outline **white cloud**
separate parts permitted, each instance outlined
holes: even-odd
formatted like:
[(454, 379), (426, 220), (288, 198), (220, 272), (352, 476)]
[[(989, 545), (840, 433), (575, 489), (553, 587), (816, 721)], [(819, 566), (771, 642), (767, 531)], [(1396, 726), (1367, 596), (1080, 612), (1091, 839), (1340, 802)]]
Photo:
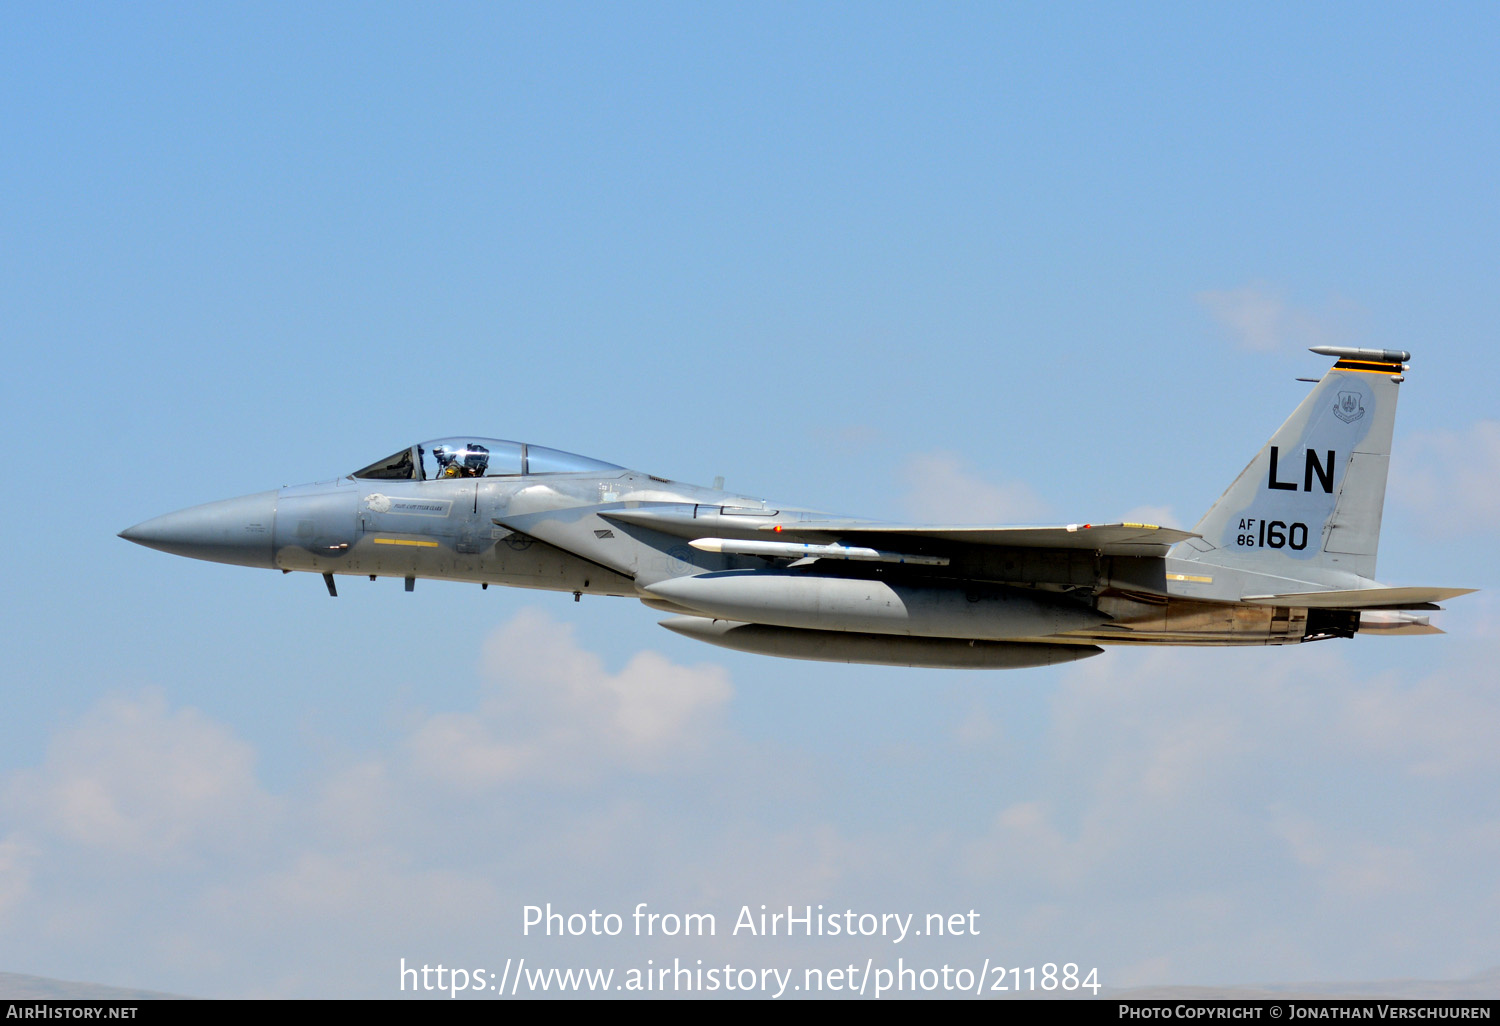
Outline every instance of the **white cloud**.
[[(272, 801), (254, 779), (254, 751), (226, 727), (160, 698), (109, 699), (58, 733), (42, 765), (9, 781), (11, 837), (0, 837), (0, 952), (42, 951), (41, 968), (123, 963), (110, 980), (200, 994), (391, 994), (397, 957), (478, 965), (513, 954), (588, 962), (676, 955), (810, 966), (857, 949), (827, 942), (750, 944), (724, 935), (692, 946), (521, 939), (522, 903), (627, 910), (642, 899), (655, 908), (733, 914), (740, 904), (805, 904), (915, 912), (974, 907), (1020, 957), (1057, 950), (1101, 966), (1107, 985), (1392, 974), (1417, 954), (1455, 966), (1500, 913), (1491, 865), (1500, 855), (1500, 811), (1488, 785), (1500, 763), (1482, 726), (1500, 717), (1488, 667), (1494, 644), (1425, 677), (1368, 669), (1386, 639), (1245, 651), (1114, 651), (1061, 672), (946, 678), (963, 696), (925, 730), (917, 715), (897, 735), (908, 757), (894, 768), (874, 755), (892, 739), (792, 746), (744, 737), (728, 722), (728, 673), (643, 652), (613, 671), (547, 616), (525, 612), (491, 636), (469, 708), (415, 717), (398, 740), (352, 753)], [(204, 775), (226, 809), (261, 813), (258, 857), (203, 859), (226, 816), (214, 801), (171, 791), (150, 805), (139, 792), (187, 768)], [(105, 799), (63, 814), (46, 803), (81, 779)], [(172, 850), (145, 848), (120, 822), (162, 826)], [(860, 689), (899, 716), (912, 691)], [(1014, 714), (1025, 691), (1042, 703), (1038, 717)], [(186, 874), (173, 853), (185, 851), (200, 859)], [(846, 722), (830, 714), (827, 738)]]
[(317, 784), (310, 799), (311, 821), (308, 832), (324, 841), (360, 845), (372, 843), (381, 838), (388, 823), (401, 817), (404, 794), (387, 763), (378, 757), (368, 755), (355, 764), (329, 768), (328, 777)]
[(1395, 499), (1415, 512), (1429, 529), (1448, 536), (1495, 531), (1500, 524), (1500, 420), (1481, 420), (1462, 430), (1424, 432), (1400, 439), (1393, 450), (1390, 486)]
[[(1214, 830), (1247, 828), (1265, 838), (1290, 839), (1288, 815), (1272, 805), (1312, 809), (1309, 797), (1267, 786), (1268, 782), (1341, 776), (1360, 767), (1378, 767), (1391, 787), (1417, 792), (1436, 782), (1489, 777), (1500, 765), (1487, 726), (1500, 716), (1500, 704), (1481, 661), (1413, 682), (1392, 674), (1374, 676), (1353, 669), (1344, 654), (1330, 644), (1322, 652), (1297, 648), (1246, 653), (1159, 650), (1126, 655), (1118, 650), (1070, 668), (1053, 707), (1051, 754), (1061, 776), (1026, 801), (1001, 807), (969, 856), (981, 860), (1001, 857), (1014, 866), (1018, 850), (1031, 853), (1021, 860), (1050, 879), (1078, 887), (1118, 862), (1122, 851), (1142, 852), (1147, 837), (1188, 849), (1200, 846)], [(1353, 818), (1366, 824), (1383, 818), (1374, 808), (1362, 808)], [(1380, 639), (1352, 643), (1371, 646), (1396, 642)]]
[(1046, 516), (1049, 506), (1028, 484), (1019, 481), (996, 483), (984, 480), (970, 471), (956, 455), (940, 451), (915, 455), (905, 462), (900, 474), (905, 490), (903, 505), (910, 517), (921, 522), (1011, 524), (1034, 522)]
[(1374, 844), (1307, 817), (1284, 816), (1273, 819), (1270, 829), (1283, 839), (1297, 862), (1317, 874), (1320, 887), (1330, 899), (1383, 900), (1398, 895), (1427, 890), (1428, 881), (1418, 852), (1411, 847), (1391, 844)]
[[(1500, 897), (1484, 866), (1500, 852), (1500, 807), (1484, 784), (1500, 765), (1485, 728), (1500, 715), (1488, 664), (1496, 645), (1423, 678), (1369, 669), (1389, 640), (1358, 639), (1352, 643), (1253, 651), (1118, 651), (1069, 667), (1053, 701), (1044, 784), (1002, 795), (982, 831), (961, 844), (960, 872), (975, 884), (1000, 878), (1029, 897), (1005, 908), (1008, 916), (1039, 916), (1044, 906), (1072, 909), (1075, 935), (1130, 935), (1119, 953), (1142, 961), (1158, 982), (1224, 981), (1227, 965), (1239, 980), (1304, 978), (1311, 963), (1351, 978), (1400, 975), (1399, 958), (1448, 956), (1427, 970), (1435, 975), (1484, 968), (1485, 963), (1455, 966), (1450, 936), (1481, 937)], [(1232, 924), (1233, 939), (1204, 923)], [(1443, 925), (1426, 926), (1436, 912)]]
[(524, 777), (541, 777), (554, 781), (584, 781), (611, 767), (656, 771), (708, 750), (722, 726), (723, 711), (733, 692), (726, 672), (717, 665), (678, 666), (655, 652), (638, 652), (619, 673), (608, 673), (597, 656), (577, 647), (571, 628), (530, 609), (494, 633), (485, 645), (486, 694), (477, 711), (434, 715), (410, 740), (414, 763), (423, 774), (459, 787), (488, 787)]
[(1347, 340), (1353, 333), (1347, 325), (1357, 317), (1357, 312), (1348, 301), (1337, 297), (1330, 300), (1319, 313), (1289, 304), (1279, 291), (1265, 282), (1253, 282), (1235, 289), (1201, 291), (1194, 298), (1240, 347), (1257, 352), (1277, 351), (1285, 346), (1306, 346), (1336, 344)]
[(234, 849), (252, 841), (275, 814), (275, 804), (255, 779), (253, 749), (194, 709), (170, 710), (160, 689), (150, 689), (138, 697), (110, 697), (53, 739), (41, 768), (16, 776), (7, 789), (7, 804), (30, 822), (79, 844), (118, 856), (175, 859)]
[[(789, 788), (780, 765), (746, 762), (741, 744), (721, 723), (732, 691), (727, 672), (715, 665), (683, 666), (653, 652), (638, 653), (616, 672), (576, 644), (570, 628), (529, 610), (495, 632), (484, 647), (481, 692), (470, 711), (416, 717), (396, 743), (352, 755), (275, 800), (255, 780), (253, 748), (197, 710), (170, 707), (161, 692), (106, 699), (56, 735), (41, 766), (0, 779), (7, 815), (0, 837), (0, 959), (24, 947), (31, 965), (83, 965), (55, 975), (146, 982), (159, 989), (200, 994), (391, 993), (395, 955), (446, 958), (457, 938), (467, 938), (466, 954), (481, 957), (495, 936), (510, 944), (523, 902), (573, 899), (583, 889), (601, 889), (612, 907), (634, 896), (696, 910), (705, 887), (753, 873), (762, 882), (805, 879), (806, 865), (762, 860), (757, 844), (795, 850), (742, 824), (740, 812), (703, 816), (705, 784), (738, 809), (762, 787)], [(103, 974), (97, 967), (124, 961), (128, 969)]]
[(1418, 777), (1451, 778), (1473, 773), (1500, 772), (1500, 748), (1494, 744), (1493, 724), (1500, 722), (1500, 695), (1488, 678), (1489, 667), (1478, 663), (1457, 674), (1450, 669), (1410, 683), (1390, 674), (1364, 681), (1358, 689), (1344, 695), (1333, 726), (1354, 750), (1392, 761)]

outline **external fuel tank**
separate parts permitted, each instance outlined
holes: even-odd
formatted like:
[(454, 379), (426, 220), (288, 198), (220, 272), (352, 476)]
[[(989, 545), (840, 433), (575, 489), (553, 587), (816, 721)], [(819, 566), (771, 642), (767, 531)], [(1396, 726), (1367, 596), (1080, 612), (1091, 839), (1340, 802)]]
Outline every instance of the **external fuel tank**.
[(966, 586), (919, 586), (861, 577), (832, 577), (794, 572), (753, 570), (721, 572), (674, 578), (645, 587), (648, 595), (711, 618), (802, 629), (957, 639), (1006, 640), (1041, 637), (1097, 627), (1110, 618), (1088, 606), (1048, 592), (974, 584)]
[(660, 622), (662, 626), (690, 638), (731, 649), (765, 655), (834, 662), (940, 668), (1005, 669), (1054, 665), (1102, 654), (1102, 648), (1091, 645), (988, 641), (799, 629), (686, 616)]

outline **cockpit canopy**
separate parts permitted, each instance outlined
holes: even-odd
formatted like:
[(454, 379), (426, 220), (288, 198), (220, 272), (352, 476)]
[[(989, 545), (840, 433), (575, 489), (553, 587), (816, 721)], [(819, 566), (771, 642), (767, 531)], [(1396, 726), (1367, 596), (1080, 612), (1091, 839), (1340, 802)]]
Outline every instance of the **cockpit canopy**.
[(390, 480), (427, 480), (567, 473), (607, 473), (626, 469), (616, 465), (557, 450), (525, 443), (469, 436), (459, 436), (420, 443), (401, 450), (354, 473), (354, 478)]

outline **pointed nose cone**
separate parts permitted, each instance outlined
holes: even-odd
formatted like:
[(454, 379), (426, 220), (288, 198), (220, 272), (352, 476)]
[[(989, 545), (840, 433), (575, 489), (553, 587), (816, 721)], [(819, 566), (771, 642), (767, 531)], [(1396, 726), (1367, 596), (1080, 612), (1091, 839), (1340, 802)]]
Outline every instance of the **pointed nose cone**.
[(120, 537), (147, 547), (191, 558), (256, 567), (274, 567), (273, 533), (278, 492), (269, 491), (238, 498), (204, 504), (151, 519), (120, 532)]

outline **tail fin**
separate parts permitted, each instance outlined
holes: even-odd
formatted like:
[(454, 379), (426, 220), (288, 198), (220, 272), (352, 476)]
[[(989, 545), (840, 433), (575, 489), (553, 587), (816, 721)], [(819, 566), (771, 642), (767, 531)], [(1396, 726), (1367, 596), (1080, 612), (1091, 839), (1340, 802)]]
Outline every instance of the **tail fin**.
[(1347, 586), (1349, 576), (1373, 580), (1399, 385), (1410, 354), (1400, 351), (1321, 346), (1311, 350), (1338, 360), (1193, 530), (1202, 537), (1174, 546), (1172, 557), (1328, 587)]

